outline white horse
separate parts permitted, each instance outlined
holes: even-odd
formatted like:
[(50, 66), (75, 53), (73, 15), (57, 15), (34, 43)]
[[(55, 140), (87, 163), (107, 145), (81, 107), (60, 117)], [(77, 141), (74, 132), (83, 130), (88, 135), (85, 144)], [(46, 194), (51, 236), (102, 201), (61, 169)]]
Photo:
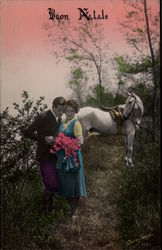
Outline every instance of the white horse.
[[(125, 159), (126, 165), (130, 165), (133, 166), (132, 160), (133, 146), (134, 138), (136, 129), (138, 129), (139, 128), (142, 117), (144, 110), (144, 108), (141, 99), (136, 95), (132, 92), (128, 92), (128, 97), (125, 104), (121, 105), (118, 106), (118, 109), (120, 117), (122, 129), (122, 133), (125, 137), (126, 150), (126, 154)], [(118, 127), (117, 120), (114, 119), (111, 114), (111, 111), (104, 111), (100, 109), (91, 107), (83, 107), (85, 108), (81, 108), (77, 116), (82, 125), (83, 129), (83, 140), (84, 142), (88, 135), (88, 132), (94, 130), (92, 131), (98, 132), (102, 134), (108, 135), (109, 134), (117, 134), (118, 130)]]

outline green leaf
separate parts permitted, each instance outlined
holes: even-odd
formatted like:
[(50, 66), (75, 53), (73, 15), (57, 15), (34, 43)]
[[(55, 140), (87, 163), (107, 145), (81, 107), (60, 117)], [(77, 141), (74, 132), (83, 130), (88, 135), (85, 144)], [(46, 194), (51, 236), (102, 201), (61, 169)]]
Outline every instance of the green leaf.
[(124, 85), (124, 81), (122, 80), (120, 80), (118, 84), (120, 85)]
[(131, 37), (130, 42), (135, 43), (137, 43), (137, 39), (136, 38), (132, 38)]
[(30, 96), (29, 95), (27, 91), (23, 91), (22, 97), (25, 97), (26, 99)]
[(131, 18), (135, 13), (135, 11), (130, 11), (132, 12), (128, 12), (128, 18)]
[(76, 54), (76, 50), (72, 48), (70, 49), (70, 53), (75, 54)]
[(142, 29), (140, 28), (138, 28), (137, 31), (142, 34), (144, 33)]
[(64, 37), (63, 40), (63, 42), (66, 42), (67, 41), (67, 37)]

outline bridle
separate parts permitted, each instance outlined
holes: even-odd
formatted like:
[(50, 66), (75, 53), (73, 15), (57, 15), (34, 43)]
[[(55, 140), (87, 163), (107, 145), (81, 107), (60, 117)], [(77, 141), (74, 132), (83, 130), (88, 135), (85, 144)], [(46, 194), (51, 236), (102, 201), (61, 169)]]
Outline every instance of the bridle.
[(123, 119), (124, 117), (124, 120), (128, 120), (128, 119), (132, 121), (135, 128), (137, 127), (135, 126), (140, 126), (136, 119), (134, 111), (135, 105), (136, 103), (139, 108), (139, 105), (135, 96), (133, 95), (130, 96), (134, 98), (134, 102), (132, 108), (132, 109), (126, 117), (124, 115)]

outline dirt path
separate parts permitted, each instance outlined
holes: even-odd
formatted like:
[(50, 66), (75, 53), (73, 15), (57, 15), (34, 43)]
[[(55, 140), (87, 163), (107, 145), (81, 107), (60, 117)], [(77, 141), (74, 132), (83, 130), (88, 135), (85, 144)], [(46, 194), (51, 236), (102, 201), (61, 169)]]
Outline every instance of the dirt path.
[(68, 250), (76, 249), (97, 250), (101, 249), (116, 250), (120, 249), (116, 241), (118, 236), (114, 229), (116, 225), (117, 221), (116, 215), (117, 211), (117, 207), (116, 202), (119, 196), (119, 193), (121, 178), (119, 169), (124, 161), (124, 139), (119, 136), (106, 137), (93, 135), (89, 139), (83, 149), (84, 166), (87, 190), (87, 198), (80, 201), (80, 205), (78, 209), (76, 218), (74, 219), (69, 218), (56, 224), (55, 233), (55, 237), (60, 241), (63, 248)]

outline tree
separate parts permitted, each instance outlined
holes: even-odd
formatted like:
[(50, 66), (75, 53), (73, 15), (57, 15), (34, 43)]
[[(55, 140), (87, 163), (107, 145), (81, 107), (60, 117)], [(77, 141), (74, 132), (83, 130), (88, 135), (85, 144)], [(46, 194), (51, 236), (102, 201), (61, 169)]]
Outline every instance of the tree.
[[(102, 88), (102, 73), (104, 66), (105, 62), (109, 62), (107, 60), (108, 56), (106, 56), (108, 45), (104, 43), (104, 36), (102, 24), (86, 20), (84, 21), (80, 21), (74, 26), (66, 20), (66, 22), (60, 21), (51, 25), (46, 25), (45, 28), (48, 32), (48, 36), (50, 40), (53, 47), (53, 55), (58, 59), (63, 58), (68, 60), (74, 65), (78, 65), (86, 70), (89, 76), (91, 76), (94, 74), (91, 72), (96, 72), (98, 77), (98, 83), (100, 91), (100, 102), (103, 103)], [(57, 36), (55, 35), (57, 32)]]
[(71, 78), (69, 82), (68, 81), (68, 86), (72, 91), (72, 93), (73, 99), (77, 99), (76, 100), (81, 108), (82, 107), (84, 103), (84, 101), (87, 95), (87, 78), (85, 72), (79, 67), (72, 71), (71, 72)]

